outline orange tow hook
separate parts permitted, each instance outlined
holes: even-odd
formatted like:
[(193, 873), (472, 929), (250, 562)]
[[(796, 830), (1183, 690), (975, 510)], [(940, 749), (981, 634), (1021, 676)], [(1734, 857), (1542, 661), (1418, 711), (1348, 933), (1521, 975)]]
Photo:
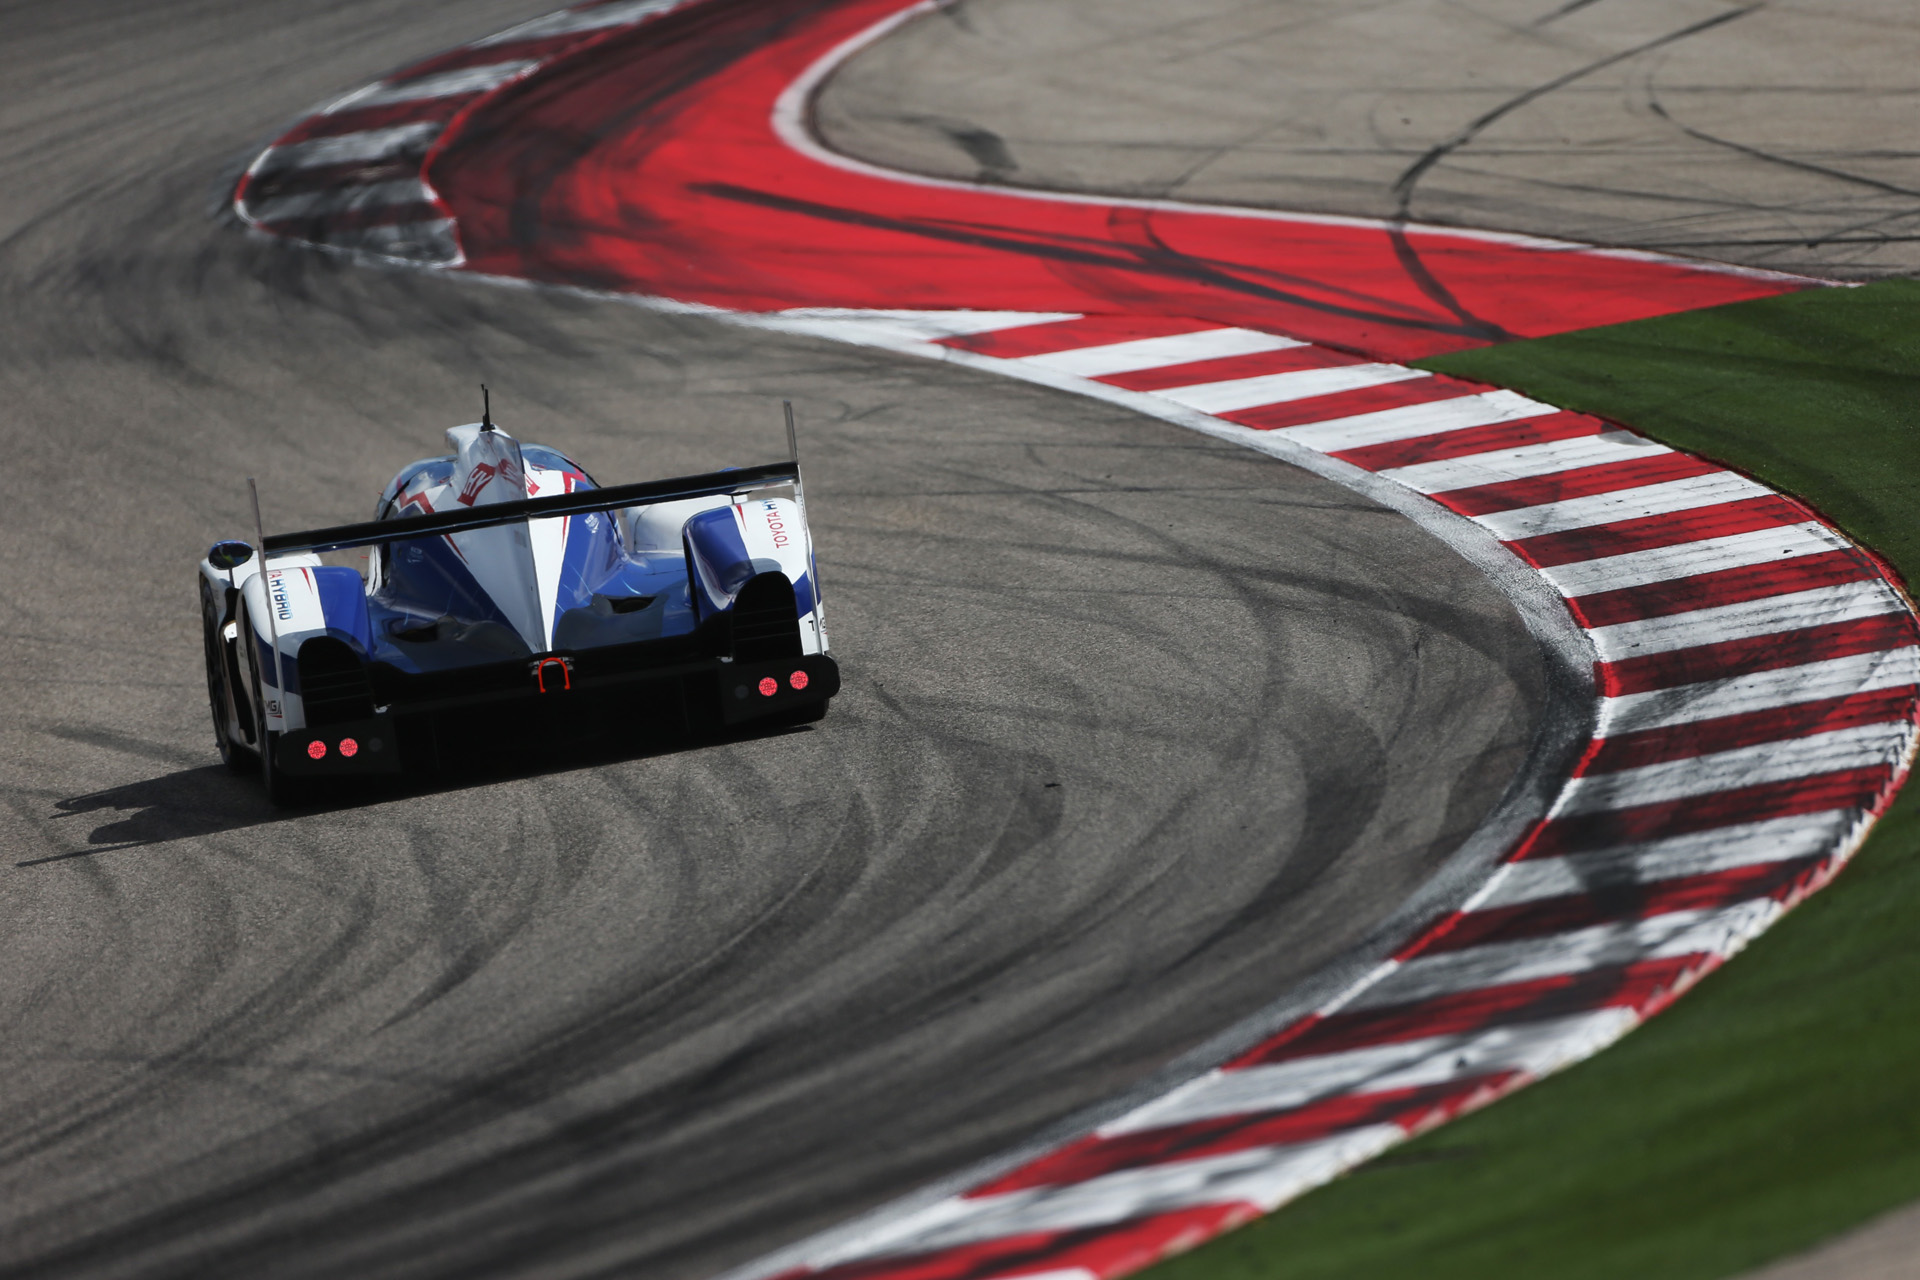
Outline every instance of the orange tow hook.
[(531, 669), (538, 683), (539, 691), (544, 694), (549, 692), (548, 678), (549, 668), (558, 668), (561, 682), (557, 687), (561, 691), (571, 690), (571, 681), (572, 659), (554, 656), (547, 656), (535, 660)]

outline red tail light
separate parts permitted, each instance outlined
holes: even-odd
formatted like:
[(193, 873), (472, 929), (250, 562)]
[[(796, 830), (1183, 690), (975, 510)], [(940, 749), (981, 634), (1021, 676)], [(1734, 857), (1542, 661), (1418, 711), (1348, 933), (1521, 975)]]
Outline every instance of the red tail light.
[(762, 679), (758, 685), (759, 692), (764, 696), (772, 696), (779, 691), (779, 682), (774, 678), (770, 676)]
[(356, 755), (360, 746), (354, 738), (349, 737), (341, 740), (338, 747), (340, 755), (345, 758), (351, 758)]
[(789, 682), (792, 688), (797, 691), (806, 689), (809, 679), (805, 671), (796, 670), (789, 676)]
[(307, 753), (311, 759), (318, 760), (325, 756), (328, 749), (324, 741), (314, 740), (309, 743)]

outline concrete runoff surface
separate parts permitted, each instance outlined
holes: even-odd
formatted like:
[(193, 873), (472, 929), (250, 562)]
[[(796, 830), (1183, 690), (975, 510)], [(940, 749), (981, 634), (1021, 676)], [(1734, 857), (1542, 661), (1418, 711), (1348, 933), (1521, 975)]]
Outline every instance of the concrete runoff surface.
[(1784, 1260), (1749, 1274), (1746, 1280), (1912, 1280), (1920, 1252), (1920, 1204), (1889, 1213), (1814, 1250)]
[(817, 123), (833, 147), (880, 163), (937, 175), (1046, 188), (1435, 222), (1653, 249), (1822, 276), (1868, 278), (1920, 270), (1920, 10), (1904, 0), (1192, 0), (1172, 6), (1157, 0), (960, 0), (866, 50), (845, 67), (818, 101)]
[[(1529, 743), (1542, 691), (1538, 652), (1505, 601), (1462, 561), (1399, 517), (1273, 461), (1097, 404), (964, 371), (579, 297), (364, 266), (247, 237), (216, 216), (236, 167), (284, 120), (405, 60), (541, 11), (537, 3), (153, 6), (93, 0), (10, 12), (0, 59), (0, 363), (8, 713), (1, 723), (0, 1272), (45, 1276), (706, 1275), (980, 1157), (1130, 1083), (1283, 992), (1403, 902), (1493, 806)], [(666, 754), (552, 761), (288, 815), (217, 766), (207, 725), (191, 567), (210, 541), (248, 528), (243, 477), (258, 475), (273, 528), (362, 518), (386, 477), (472, 413), (481, 380), (509, 430), (573, 451), (605, 480), (679, 474), (778, 454), (780, 396), (798, 402), (830, 623), (848, 687), (818, 727)]]

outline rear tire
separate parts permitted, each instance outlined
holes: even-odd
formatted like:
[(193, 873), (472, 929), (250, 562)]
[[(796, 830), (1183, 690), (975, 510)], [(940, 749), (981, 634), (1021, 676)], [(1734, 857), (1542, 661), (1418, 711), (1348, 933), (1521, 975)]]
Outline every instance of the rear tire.
[(232, 773), (244, 774), (250, 766), (244, 749), (233, 742), (229, 734), (229, 725), (239, 702), (231, 696), (225, 639), (222, 635), (223, 609), (221, 601), (203, 576), (199, 581), (203, 621), (203, 636), (210, 710), (216, 743), (223, 765)]

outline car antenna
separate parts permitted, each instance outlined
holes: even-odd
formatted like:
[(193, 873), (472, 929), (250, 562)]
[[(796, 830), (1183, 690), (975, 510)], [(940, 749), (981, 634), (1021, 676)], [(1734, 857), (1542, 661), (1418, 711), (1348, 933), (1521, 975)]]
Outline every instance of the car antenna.
[(490, 412), (490, 396), (486, 384), (480, 384), (483, 395), (483, 417), (481, 425), (482, 431), (492, 431), (496, 429), (491, 419)]

